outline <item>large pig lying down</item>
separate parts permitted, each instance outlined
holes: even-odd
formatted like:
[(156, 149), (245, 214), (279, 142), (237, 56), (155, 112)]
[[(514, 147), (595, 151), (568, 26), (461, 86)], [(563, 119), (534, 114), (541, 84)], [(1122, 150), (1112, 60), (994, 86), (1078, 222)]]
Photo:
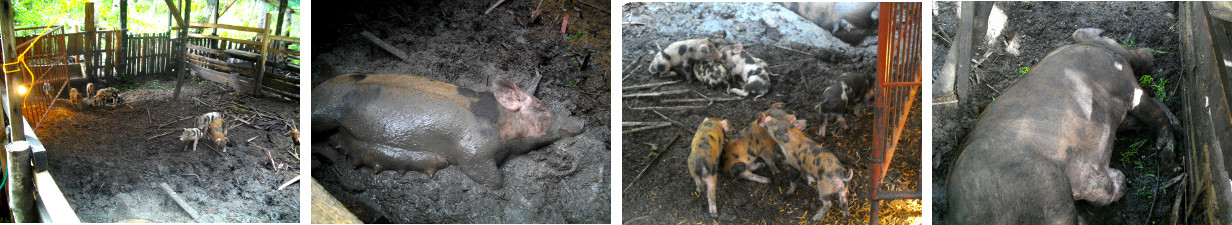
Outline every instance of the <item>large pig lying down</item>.
[[(449, 165), (456, 165), (473, 181), (498, 190), (502, 185), (502, 176), (499, 169), (506, 159), (548, 145), (561, 138), (578, 134), (583, 129), (583, 122), (564, 113), (554, 112), (536, 98), (518, 89), (514, 83), (502, 77), (493, 77), (491, 92), (476, 91), (418, 76), (391, 74), (374, 75), (348, 74), (333, 78), (314, 88), (312, 94), (313, 135), (328, 136), (329, 144), (340, 150), (356, 165), (372, 167), (375, 172), (390, 170), (401, 172), (412, 170), (426, 173), (430, 176)], [(318, 153), (336, 161), (341, 157), (339, 152), (313, 149)]]
[(1135, 71), (1150, 71), (1152, 57), (1146, 49), (1130, 49), (1099, 35), (1103, 30), (1088, 28), (1077, 30), (1072, 36), (1080, 43), (1063, 46), (1051, 52), (986, 108), (967, 139), (949, 177), (948, 197), (950, 208), (947, 217), (950, 224), (1081, 224), (1074, 202), (1082, 199), (1100, 207), (1120, 198), (1126, 190), (1125, 177), (1121, 172), (1108, 166), (1113, 150), (1114, 132), (1129, 125), (1138, 125), (1157, 135), (1156, 148), (1166, 156), (1172, 155), (1174, 132), (1179, 132), (1179, 123), (1162, 103), (1146, 95), (1136, 81)]

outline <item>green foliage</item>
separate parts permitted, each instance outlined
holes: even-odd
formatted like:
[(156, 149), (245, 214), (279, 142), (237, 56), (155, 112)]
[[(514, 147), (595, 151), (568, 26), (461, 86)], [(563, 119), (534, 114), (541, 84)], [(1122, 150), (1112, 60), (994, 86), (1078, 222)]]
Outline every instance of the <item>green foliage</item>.
[(1021, 67), (1015, 71), (1021, 74), (1025, 74), (1029, 72), (1030, 71), (1030, 67)]
[(1136, 43), (1134, 37), (1131, 36), (1129, 40), (1126, 42), (1121, 42), (1122, 45), (1128, 47), (1133, 47)]
[[(85, 5), (86, 0), (14, 0), (15, 21), (17, 28), (34, 27), (42, 27), (50, 25), (65, 25), (65, 34), (84, 31)], [(168, 32), (173, 20), (170, 16), (170, 10), (164, 0), (128, 0), (128, 34)], [(262, 28), (267, 12), (274, 12), (275, 18), (270, 20), (276, 20), (277, 7), (261, 1), (253, 0), (237, 0), (218, 20), (222, 24)], [(116, 30), (121, 28), (120, 7), (120, 0), (94, 0), (95, 24), (98, 30)], [(194, 22), (213, 22), (214, 8), (222, 8), (232, 1), (219, 0), (219, 1), (192, 1), (189, 21)], [(290, 36), (299, 36), (299, 14), (288, 13), (284, 30), (290, 31)], [(219, 36), (241, 39), (252, 38), (256, 33), (218, 29)], [(18, 36), (34, 35), (43, 30), (17, 31)], [(290, 8), (300, 8), (300, 0), (290, 0), (288, 4)], [(194, 29), (189, 32), (200, 33), (210, 33), (213, 29)], [(177, 8), (182, 8), (180, 1), (174, 0)]]
[(569, 40), (577, 39), (588, 33), (587, 31), (582, 31), (578, 32), (574, 35), (570, 36), (566, 36), (566, 39)]
[(1154, 97), (1156, 99), (1163, 102), (1168, 102), (1168, 93), (1165, 89), (1166, 84), (1168, 80), (1165, 78), (1161, 78), (1155, 79), (1148, 75), (1142, 75), (1139, 79), (1140, 85), (1145, 88), (1150, 90)]
[[(1141, 163), (1136, 160), (1137, 153), (1147, 141), (1147, 139), (1137, 139), (1131, 144), (1127, 150), (1122, 152), (1120, 160), (1123, 167), (1129, 167), (1126, 165), (1131, 163), (1129, 162)], [(1141, 169), (1141, 164), (1137, 166)]]

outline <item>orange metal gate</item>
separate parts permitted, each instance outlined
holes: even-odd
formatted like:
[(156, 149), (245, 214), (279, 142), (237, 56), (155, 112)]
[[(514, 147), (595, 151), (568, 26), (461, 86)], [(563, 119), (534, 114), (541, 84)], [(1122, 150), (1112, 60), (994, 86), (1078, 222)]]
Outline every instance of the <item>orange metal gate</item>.
[[(67, 99), (69, 90), (69, 78), (80, 75), (80, 66), (72, 67), (67, 55), (68, 39), (63, 33), (63, 26), (50, 27), (20, 28), (15, 31), (30, 30), (37, 30), (41, 33), (46, 32), (42, 37), (35, 36), (15, 39), (19, 43), (15, 49), (15, 54), (21, 55), (17, 66), (10, 68), (16, 68), (21, 72), (15, 73), (18, 81), (23, 85), (27, 91), (26, 95), (21, 96), (23, 117), (30, 122), (32, 129), (37, 131), (43, 119), (56, 104), (64, 104), (69, 101), (57, 101), (57, 99)], [(69, 70), (75, 67), (77, 71)]]
[(880, 207), (879, 200), (910, 199), (918, 199), (922, 197), (919, 191), (881, 191), (880, 187), (900, 138), (913, 106), (920, 97), (921, 75), (921, 3), (913, 2), (911, 3), (881, 3), (878, 40), (878, 55), (876, 85), (878, 94), (875, 105), (874, 124), (874, 135), (871, 164), (872, 174), (872, 194), (870, 224), (877, 224)]

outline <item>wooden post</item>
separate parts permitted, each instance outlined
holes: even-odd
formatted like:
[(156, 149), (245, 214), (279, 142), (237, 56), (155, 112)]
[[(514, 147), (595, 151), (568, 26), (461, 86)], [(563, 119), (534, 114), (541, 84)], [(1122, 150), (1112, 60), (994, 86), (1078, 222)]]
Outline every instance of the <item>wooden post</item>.
[(127, 20), (128, 6), (127, 4), (128, 0), (120, 0), (120, 9), (121, 7), (120, 16), (121, 30), (119, 42), (119, 50), (117, 55), (120, 57), (117, 71), (120, 71), (125, 74), (132, 74), (128, 69), (129, 62), (127, 61), (130, 56), (127, 50)]
[(187, 75), (187, 49), (188, 37), (187, 37), (189, 26), (188, 18), (190, 18), (191, 0), (185, 0), (183, 3), (183, 18), (186, 19), (180, 21), (181, 26), (179, 38), (180, 40), (180, 47), (179, 51), (180, 55), (178, 58), (179, 69), (176, 84), (176, 88), (173, 94), (173, 101), (178, 101), (180, 95), (184, 77)]
[[(219, 23), (220, 13), (220, 7), (222, 7), (221, 2), (223, 0), (216, 0), (216, 4), (214, 8), (214, 14), (213, 21), (214, 25)], [(211, 43), (211, 48), (215, 49), (219, 49), (219, 40), (210, 39)], [(212, 36), (213, 36), (217, 37), (218, 35), (217, 30), (219, 29), (216, 27), (212, 29), (211, 37)]]
[(9, 174), (7, 174), (9, 182), (7, 185), (9, 198), (9, 206), (11, 209), (14, 222), (21, 223), (29, 223), (38, 222), (39, 218), (34, 203), (33, 173), (30, 159), (31, 147), (29, 142), (25, 141), (17, 141), (5, 146), (6, 151), (9, 156), (7, 160)]
[(94, 2), (85, 2), (85, 14), (84, 18), (85, 36), (85, 45), (84, 49), (85, 61), (85, 65), (88, 73), (84, 75), (92, 82), (96, 82), (96, 72), (94, 60), (97, 56), (95, 51), (96, 39), (95, 31), (96, 32), (94, 13)]
[(274, 16), (273, 13), (267, 13), (262, 34), (262, 38), (261, 51), (259, 65), (256, 76), (254, 76), (253, 88), (254, 88), (253, 94), (258, 97), (263, 96), (262, 91), (262, 83), (265, 71), (268, 54), (270, 39), (270, 28), (271, 24), (271, 20)]
[[(7, 108), (9, 123), (11, 127), (9, 133), (11, 142), (15, 142), (24, 140), (24, 128), (22, 108), (22, 96), (18, 94), (18, 89), (22, 86), (20, 73), (17, 66), (4, 66), (3, 69), (7, 83), (6, 90), (4, 94), (4, 101)], [(2, 43), (3, 63), (16, 62), (17, 58), (15, 47), (15, 33), (12, 26), (0, 26), (0, 43)], [(12, 3), (10, 0), (0, 0), (0, 25), (9, 25), (14, 24), (14, 15)], [(0, 162), (8, 162), (1, 159)], [(16, 71), (11, 73), (8, 71)]]
[(283, 21), (285, 17), (287, 9), (288, 9), (288, 1), (286, 0), (281, 0), (280, 3), (278, 13), (276, 29), (275, 35), (281, 34), (283, 29)]

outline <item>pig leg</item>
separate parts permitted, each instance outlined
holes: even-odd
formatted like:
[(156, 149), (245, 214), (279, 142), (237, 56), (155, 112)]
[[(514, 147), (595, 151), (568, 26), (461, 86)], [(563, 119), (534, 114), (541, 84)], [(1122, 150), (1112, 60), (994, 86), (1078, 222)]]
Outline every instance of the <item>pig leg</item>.
[(787, 194), (793, 194), (796, 188), (796, 179), (799, 175), (800, 173), (797, 169), (793, 168), (789, 168), (788, 170), (789, 184), (789, 188), (787, 192)]
[(393, 170), (402, 173), (411, 170), (426, 173), (430, 178), (434, 178), (434, 173), (446, 167), (450, 164), (443, 156), (429, 152), (408, 150), (389, 146), (375, 142), (360, 140), (353, 136), (345, 129), (340, 129), (338, 133), (330, 137), (330, 144), (347, 153), (353, 161), (354, 165), (368, 164), (372, 166), (374, 173), (379, 173), (385, 170)]
[(1121, 171), (1106, 166), (1106, 163), (1102, 165), (1095, 163), (1080, 162), (1076, 165), (1069, 168), (1070, 180), (1073, 196), (1075, 200), (1086, 200), (1097, 206), (1104, 206), (1122, 197), (1125, 191), (1125, 178)]
[(1165, 158), (1170, 159), (1174, 157), (1174, 132), (1180, 132), (1180, 127), (1179, 120), (1171, 113), (1163, 103), (1144, 94), (1141, 88), (1135, 87), (1129, 115), (1146, 124), (1150, 129), (1154, 129), (1158, 134), (1156, 142), (1156, 149), (1163, 152)]
[(701, 192), (702, 192), (704, 185), (700, 177), (694, 176), (693, 175), (693, 180), (695, 183), (696, 191), (700, 193)]
[(825, 184), (818, 184), (816, 189), (818, 190), (819, 196), (818, 200), (821, 200), (822, 205), (820, 208), (811, 219), (813, 221), (818, 221), (822, 219), (832, 205), (832, 203), (826, 198), (828, 194), (825, 193), (823, 186), (828, 186)]
[(772, 172), (776, 173), (779, 172), (779, 171), (776, 165), (772, 156), (763, 156), (759, 155), (758, 158), (762, 159), (770, 168)]
[(712, 217), (717, 217), (716, 193), (717, 179), (717, 174), (712, 174), (705, 177), (704, 181), (707, 187), (707, 196), (709, 207), (709, 212)]
[(820, 137), (824, 137), (826, 136), (827, 128), (828, 122), (829, 124), (830, 114), (825, 112), (822, 116), (821, 122), (821, 126), (819, 129), (819, 135)]
[(765, 177), (752, 173), (751, 170), (746, 170), (740, 174), (740, 177), (756, 182), (765, 184), (769, 183), (769, 179)]

